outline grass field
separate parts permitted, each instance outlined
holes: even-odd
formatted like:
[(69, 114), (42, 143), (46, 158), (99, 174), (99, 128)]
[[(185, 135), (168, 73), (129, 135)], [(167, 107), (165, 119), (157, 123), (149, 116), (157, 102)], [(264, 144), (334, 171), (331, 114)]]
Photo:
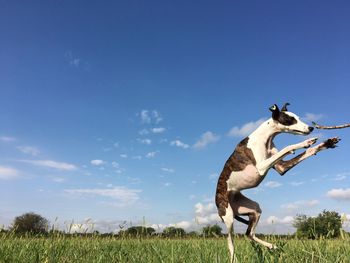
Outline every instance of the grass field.
[[(74, 237), (58, 236), (42, 238), (26, 237), (17, 237), (13, 235), (2, 235), (0, 239), (0, 262), (21, 262), (25, 263), (36, 262), (123, 262), (131, 263), (136, 262), (186, 262), (190, 263), (197, 262), (228, 262), (228, 255), (225, 238), (206, 239), (202, 238), (182, 239), (147, 238), (143, 239), (133, 238), (120, 239), (95, 237)], [(288, 240), (272, 237), (268, 239), (282, 248), (273, 252), (252, 243), (244, 238), (236, 238), (235, 244), (237, 262), (288, 262), (292, 263), (299, 262), (328, 262), (332, 263), (343, 262), (350, 262), (350, 242), (348, 238), (344, 240), (300, 240), (294, 239)]]

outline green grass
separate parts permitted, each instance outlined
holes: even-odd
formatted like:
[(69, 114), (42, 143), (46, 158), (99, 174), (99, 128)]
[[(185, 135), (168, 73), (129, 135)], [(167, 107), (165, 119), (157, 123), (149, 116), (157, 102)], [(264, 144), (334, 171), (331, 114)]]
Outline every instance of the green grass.
[[(10, 234), (0, 236), (0, 262), (21, 262), (25, 263), (36, 262), (119, 262), (136, 263), (145, 262), (186, 262), (190, 263), (197, 262), (229, 262), (225, 238), (207, 239), (202, 238), (184, 239), (164, 239), (160, 238), (130, 239), (123, 239), (92, 237), (87, 238), (81, 237), (75, 237), (59, 236), (43, 238), (25, 237), (17, 237)], [(272, 252), (258, 245), (253, 244), (245, 238), (236, 238), (235, 242), (237, 262), (288, 262), (292, 263), (299, 262), (328, 262), (332, 263), (343, 262), (350, 262), (350, 245), (349, 240), (300, 240), (294, 239), (288, 240), (271, 237), (267, 239), (277, 244), (281, 249)]]

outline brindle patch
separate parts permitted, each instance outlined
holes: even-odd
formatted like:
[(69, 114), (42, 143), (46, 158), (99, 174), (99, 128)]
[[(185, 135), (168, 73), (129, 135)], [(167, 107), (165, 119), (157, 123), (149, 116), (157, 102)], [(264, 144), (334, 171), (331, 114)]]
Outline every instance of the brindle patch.
[(229, 201), (229, 194), (227, 190), (228, 189), (227, 182), (233, 170), (234, 171), (242, 171), (247, 166), (251, 164), (255, 166), (256, 165), (256, 161), (251, 150), (252, 149), (247, 148), (248, 140), (249, 142), (249, 137), (247, 137), (239, 143), (234, 151), (231, 155), (226, 162), (218, 180), (217, 188), (216, 193), (216, 204), (218, 211), (220, 217), (225, 216)]

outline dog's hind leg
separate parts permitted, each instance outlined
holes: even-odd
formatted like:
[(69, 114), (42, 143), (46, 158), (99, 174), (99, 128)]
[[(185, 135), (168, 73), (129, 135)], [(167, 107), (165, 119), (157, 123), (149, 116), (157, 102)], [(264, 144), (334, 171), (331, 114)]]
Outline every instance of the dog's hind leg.
[(226, 215), (221, 217), (226, 226), (228, 234), (227, 236), (227, 240), (230, 256), (230, 262), (233, 263), (234, 261), (234, 249), (233, 230), (233, 224), (234, 216), (233, 211), (230, 205), (228, 203), (228, 207), (226, 209)]
[(255, 236), (255, 229), (257, 225), (260, 218), (261, 212), (262, 212), (258, 203), (249, 199), (242, 194), (241, 193), (237, 193), (230, 201), (231, 206), (235, 215), (247, 215), (249, 218), (248, 229), (247, 227), (246, 235), (252, 240), (271, 249), (275, 248), (276, 247), (272, 244), (267, 242), (260, 239)]

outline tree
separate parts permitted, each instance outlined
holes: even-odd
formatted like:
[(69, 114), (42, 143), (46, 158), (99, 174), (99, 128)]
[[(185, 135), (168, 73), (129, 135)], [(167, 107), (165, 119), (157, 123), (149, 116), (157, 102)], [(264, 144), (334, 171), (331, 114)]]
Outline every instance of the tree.
[(217, 237), (222, 235), (222, 228), (216, 224), (211, 226), (209, 225), (205, 227), (203, 227), (202, 232), (205, 237)]
[(298, 215), (294, 220), (293, 226), (297, 228), (297, 236), (302, 237), (313, 239), (320, 238), (318, 237), (333, 238), (340, 236), (340, 231), (342, 226), (341, 217), (337, 212), (324, 210), (316, 217), (308, 217), (305, 215)]
[(124, 230), (119, 232), (120, 235), (124, 235), (134, 237), (144, 236), (153, 235), (151, 234), (155, 233), (155, 229), (151, 227), (137, 226), (133, 226), (131, 227), (130, 227), (124, 231)]
[(48, 228), (49, 222), (47, 219), (38, 214), (31, 212), (29, 212), (15, 218), (14, 220), (12, 229), (16, 232), (19, 233), (31, 233), (35, 234), (46, 233)]
[(199, 236), (198, 232), (194, 231), (191, 231), (187, 233), (187, 237), (196, 238), (200, 237)]
[(171, 227), (167, 227), (164, 229), (162, 234), (167, 237), (184, 237), (186, 234), (185, 230), (181, 228)]

